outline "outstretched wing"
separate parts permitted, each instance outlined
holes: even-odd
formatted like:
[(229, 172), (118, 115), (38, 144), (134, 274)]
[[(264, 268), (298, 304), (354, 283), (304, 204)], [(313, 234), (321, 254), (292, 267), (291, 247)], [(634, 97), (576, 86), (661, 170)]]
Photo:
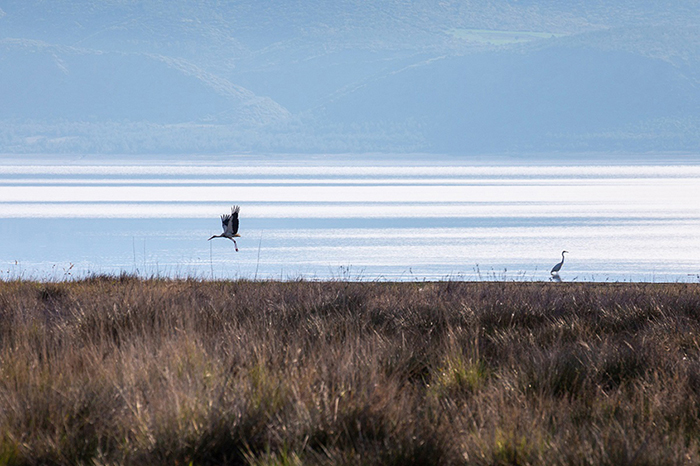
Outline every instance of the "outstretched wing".
[(224, 229), (224, 234), (226, 234), (230, 220), (231, 220), (231, 215), (227, 214), (221, 216), (222, 225), (223, 231)]
[(240, 206), (233, 206), (231, 210), (231, 215), (222, 215), (222, 224), (225, 234), (232, 236), (238, 233), (239, 225), (239, 220), (238, 215), (240, 210)]

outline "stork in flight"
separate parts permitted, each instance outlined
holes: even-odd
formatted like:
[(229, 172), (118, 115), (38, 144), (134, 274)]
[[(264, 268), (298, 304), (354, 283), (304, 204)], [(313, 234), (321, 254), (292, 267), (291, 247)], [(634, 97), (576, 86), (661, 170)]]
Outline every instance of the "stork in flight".
[(209, 240), (216, 238), (227, 238), (233, 241), (235, 246), (235, 250), (238, 251), (237, 244), (234, 238), (242, 236), (238, 234), (239, 224), (239, 220), (238, 215), (240, 210), (240, 206), (233, 206), (231, 209), (231, 214), (226, 214), (221, 216), (222, 225), (224, 232), (220, 235), (214, 235), (209, 238)]
[(562, 252), (562, 260), (553, 267), (550, 273), (551, 273), (552, 277), (555, 281), (561, 281), (561, 279), (559, 276), (559, 272), (564, 262), (565, 257), (564, 254), (569, 252), (565, 250), (563, 251)]

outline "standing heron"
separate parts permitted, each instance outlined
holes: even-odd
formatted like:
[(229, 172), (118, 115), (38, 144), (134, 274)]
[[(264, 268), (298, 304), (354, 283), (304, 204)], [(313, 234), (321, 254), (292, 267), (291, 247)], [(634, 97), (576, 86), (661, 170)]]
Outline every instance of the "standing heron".
[(562, 260), (552, 268), (551, 273), (552, 277), (556, 279), (559, 278), (559, 272), (564, 262), (565, 257), (565, 253), (569, 252), (565, 250), (563, 251), (562, 252)]
[(227, 238), (233, 241), (235, 246), (235, 250), (238, 251), (237, 244), (234, 238), (242, 236), (238, 234), (239, 224), (239, 220), (238, 215), (240, 210), (240, 206), (233, 206), (231, 209), (231, 214), (226, 214), (221, 216), (222, 225), (224, 232), (220, 235), (214, 235), (209, 238), (209, 240), (216, 238)]

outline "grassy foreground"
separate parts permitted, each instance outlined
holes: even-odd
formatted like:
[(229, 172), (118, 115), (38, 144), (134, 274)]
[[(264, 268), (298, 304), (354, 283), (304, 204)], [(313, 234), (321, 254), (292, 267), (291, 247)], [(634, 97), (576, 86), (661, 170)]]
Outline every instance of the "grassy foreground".
[(425, 283), (271, 282), (222, 282), (142, 280), (124, 276), (95, 278), (66, 283), (0, 282), (0, 464), (181, 464), (354, 464), (555, 464), (598, 465), (700, 464), (700, 285), (671, 284)]

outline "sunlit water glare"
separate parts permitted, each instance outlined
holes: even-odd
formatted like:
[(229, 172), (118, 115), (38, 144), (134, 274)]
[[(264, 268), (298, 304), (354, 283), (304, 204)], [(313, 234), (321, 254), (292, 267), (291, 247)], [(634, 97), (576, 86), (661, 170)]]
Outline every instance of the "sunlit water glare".
[[(666, 165), (648, 162), (618, 164), (588, 163), (577, 165), (548, 161), (465, 161), (455, 158), (412, 157), (408, 162), (396, 157), (351, 157), (307, 158), (247, 156), (190, 161), (70, 159), (1, 159), (0, 164), (0, 270), (5, 278), (67, 279), (95, 273), (117, 274), (124, 271), (145, 276), (190, 276), (202, 278), (413, 280), (548, 280), (551, 267), (559, 261), (562, 249), (570, 251), (560, 277), (565, 281), (700, 281), (700, 163), (686, 162)], [(234, 204), (242, 205), (239, 253), (227, 239), (206, 240), (221, 231), (219, 217)]]

